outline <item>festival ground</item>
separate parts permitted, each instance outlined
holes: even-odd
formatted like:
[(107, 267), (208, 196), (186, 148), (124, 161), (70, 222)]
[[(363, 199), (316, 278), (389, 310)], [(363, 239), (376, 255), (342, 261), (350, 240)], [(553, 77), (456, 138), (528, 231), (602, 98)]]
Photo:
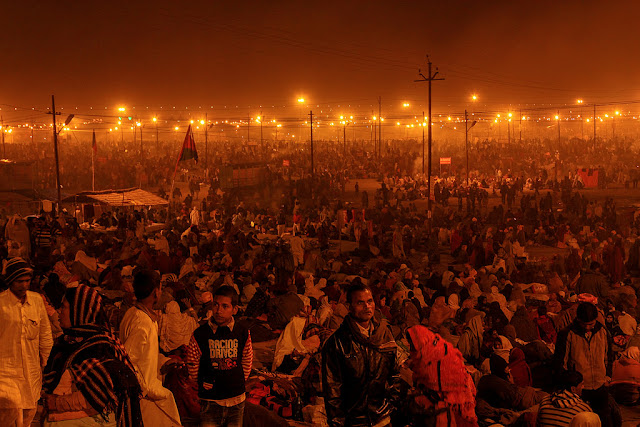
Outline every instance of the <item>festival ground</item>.
[[(607, 198), (611, 198), (615, 201), (619, 213), (626, 214), (632, 214), (636, 209), (635, 204), (640, 204), (640, 189), (627, 189), (620, 186), (606, 189), (585, 189), (580, 191), (590, 200), (603, 201)], [(342, 199), (356, 206), (360, 206), (362, 192), (367, 191), (371, 198), (380, 187), (380, 181), (373, 179), (357, 180), (359, 192), (355, 192), (355, 180), (348, 182)], [(548, 259), (555, 254), (566, 255), (567, 250), (544, 246), (527, 246), (526, 250), (532, 259)], [(640, 426), (640, 408), (620, 405), (624, 420), (623, 427)], [(331, 245), (332, 250), (338, 252), (339, 248), (343, 252), (349, 252), (355, 249), (355, 242), (332, 240)], [(441, 262), (443, 269), (452, 260), (446, 248), (441, 246)], [(500, 193), (490, 194), (489, 201), (489, 210), (501, 202)], [(416, 264), (420, 264), (424, 255), (423, 253), (408, 254), (410, 260)], [(418, 199), (413, 202), (419, 210), (427, 210), (427, 199)], [(188, 187), (186, 183), (178, 183), (184, 195), (188, 194)], [(452, 197), (449, 201), (449, 207), (457, 209), (457, 199)], [(256, 348), (256, 354), (260, 352), (268, 352), (273, 351), (266, 348)], [(308, 424), (291, 421), (291, 425), (304, 426)], [(201, 187), (201, 194), (206, 194), (208, 187)], [(556, 209), (562, 209), (561, 202), (556, 204)], [(262, 237), (276, 238), (274, 235), (266, 235)], [(283, 238), (288, 239), (291, 235), (287, 233)], [(542, 190), (540, 194), (546, 194), (546, 190)], [(534, 192), (525, 190), (525, 194)], [(560, 197), (554, 197), (557, 201)]]

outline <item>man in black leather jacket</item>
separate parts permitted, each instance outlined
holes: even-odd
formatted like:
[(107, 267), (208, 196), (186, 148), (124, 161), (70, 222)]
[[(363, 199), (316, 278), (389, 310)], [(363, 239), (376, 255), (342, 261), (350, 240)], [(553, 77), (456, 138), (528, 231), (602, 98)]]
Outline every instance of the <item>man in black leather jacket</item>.
[(386, 320), (375, 317), (375, 305), (370, 288), (360, 283), (351, 286), (347, 294), (350, 311), (339, 328), (326, 342), (322, 351), (323, 364), (322, 369), (323, 391), (329, 426), (359, 426), (380, 427), (390, 425), (393, 402), (398, 396), (399, 379), (395, 365), (396, 357), (396, 344)]

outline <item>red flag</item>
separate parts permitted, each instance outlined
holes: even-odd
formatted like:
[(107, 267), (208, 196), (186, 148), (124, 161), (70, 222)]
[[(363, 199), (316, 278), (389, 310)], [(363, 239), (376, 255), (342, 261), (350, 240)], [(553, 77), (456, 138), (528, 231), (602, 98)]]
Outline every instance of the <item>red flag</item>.
[(198, 159), (198, 155), (192, 130), (191, 125), (189, 125), (183, 144), (179, 157), (176, 164), (175, 170), (177, 171), (179, 162), (191, 159), (194, 159), (197, 164)]

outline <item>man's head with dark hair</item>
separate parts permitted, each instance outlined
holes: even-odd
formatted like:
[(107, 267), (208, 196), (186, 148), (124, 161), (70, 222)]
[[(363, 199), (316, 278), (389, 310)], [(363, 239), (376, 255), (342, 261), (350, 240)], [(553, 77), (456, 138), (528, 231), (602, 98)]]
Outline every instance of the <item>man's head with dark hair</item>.
[(593, 304), (588, 302), (582, 302), (577, 306), (576, 320), (580, 326), (581, 326), (587, 331), (591, 331), (595, 326), (598, 315), (597, 307)]
[(367, 291), (371, 292), (371, 290), (369, 286), (364, 284), (360, 281), (356, 282), (354, 280), (354, 283), (348, 288), (346, 297), (347, 301), (347, 303), (351, 304), (352, 302), (352, 298), (354, 293), (358, 292)]
[(557, 376), (554, 382), (556, 383), (559, 391), (563, 391), (566, 390), (571, 391), (579, 395), (580, 391), (579, 389), (583, 381), (583, 376), (580, 372), (572, 370), (562, 370)]
[(160, 281), (156, 274), (152, 271), (147, 270), (143, 270), (136, 273), (134, 277), (133, 284), (134, 293), (138, 301), (142, 301), (151, 296), (154, 291), (160, 287)]
[(371, 290), (368, 286), (361, 283), (358, 283), (350, 286), (347, 292), (347, 301), (349, 304), (351, 317), (362, 327), (367, 328), (370, 326), (370, 322), (374, 315), (375, 308), (375, 304)]
[(600, 269), (600, 263), (596, 261), (592, 261), (590, 264), (590, 270), (595, 271)]
[(234, 288), (225, 285), (220, 287), (214, 292), (212, 306), (212, 320), (219, 326), (227, 326), (233, 321), (233, 317), (238, 311), (238, 301), (239, 297)]
[(219, 295), (228, 297), (231, 299), (231, 303), (234, 307), (238, 305), (239, 299), (238, 293), (237, 293), (233, 287), (226, 285), (219, 287), (213, 294), (214, 298)]

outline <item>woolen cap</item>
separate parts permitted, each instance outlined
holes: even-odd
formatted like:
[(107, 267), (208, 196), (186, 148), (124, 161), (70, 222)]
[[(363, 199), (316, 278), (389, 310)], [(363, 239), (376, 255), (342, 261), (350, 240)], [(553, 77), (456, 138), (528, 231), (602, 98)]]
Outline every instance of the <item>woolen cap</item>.
[(18, 278), (27, 275), (33, 275), (33, 270), (25, 260), (19, 257), (13, 257), (8, 260), (5, 269), (5, 284), (9, 285)]

